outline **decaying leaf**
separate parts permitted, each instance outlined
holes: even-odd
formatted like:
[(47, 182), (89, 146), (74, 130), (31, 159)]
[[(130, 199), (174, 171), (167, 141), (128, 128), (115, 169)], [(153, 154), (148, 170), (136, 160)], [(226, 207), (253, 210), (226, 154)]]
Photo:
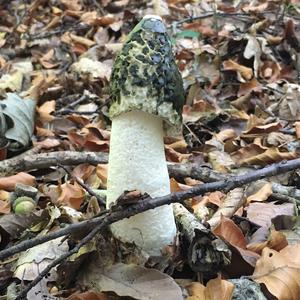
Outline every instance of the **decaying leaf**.
[(222, 219), (222, 217), (232, 217), (235, 212), (241, 207), (242, 207), (245, 202), (244, 195), (244, 188), (236, 188), (229, 192), (222, 203), (221, 204), (219, 208), (216, 212), (208, 222), (212, 228), (214, 228), (218, 226)]
[[(50, 263), (60, 255), (64, 253), (69, 249), (67, 241), (62, 242), (62, 238), (58, 238), (36, 246), (22, 253), (18, 260), (14, 274), (15, 277), (21, 280), (26, 280), (30, 281), (36, 278), (42, 270)], [(55, 280), (55, 269), (52, 270), (47, 278), (48, 281)]]
[(247, 249), (248, 249), (257, 253), (260, 254), (265, 247), (279, 251), (286, 247), (288, 244), (285, 234), (283, 232), (272, 230), (267, 240), (264, 240), (260, 242), (253, 243), (253, 242), (247, 245)]
[(187, 286), (188, 291), (190, 296), (186, 299), (188, 300), (231, 300), (232, 298), (233, 291), (234, 287), (234, 285), (228, 281), (224, 280), (219, 279), (221, 278), (215, 278), (217, 279), (212, 279), (207, 283), (206, 287), (200, 283), (196, 282), (194, 282), (191, 284)]
[(263, 201), (267, 200), (269, 196), (273, 193), (272, 190), (272, 184), (270, 183), (266, 183), (265, 185), (254, 194), (250, 196), (247, 198), (247, 202), (248, 204), (253, 201)]
[(253, 222), (260, 225), (261, 226), (269, 228), (271, 224), (271, 219), (279, 215), (294, 215), (294, 207), (292, 203), (288, 203), (277, 205), (273, 203), (263, 203), (258, 202), (254, 203), (250, 203), (250, 205), (246, 208), (247, 212), (247, 217)]
[(36, 178), (30, 174), (23, 172), (18, 173), (18, 174), (6, 177), (0, 178), (0, 189), (2, 189), (8, 191), (14, 191), (16, 182), (17, 183), (22, 183), (26, 185), (35, 186), (36, 182)]
[(129, 297), (142, 300), (157, 300), (158, 298), (179, 300), (183, 300), (182, 292), (180, 288), (171, 277), (157, 270), (144, 268), (144, 267), (131, 264), (129, 265), (119, 263), (103, 270), (99, 270), (100, 273), (88, 274), (88, 279), (89, 285), (99, 292), (115, 292), (118, 296)]
[(3, 128), (0, 129), (0, 134), (2, 134), (9, 140), (11, 140), (11, 143), (8, 148), (13, 149), (22, 148), (28, 146), (31, 141), (32, 133), (33, 135), (34, 123), (35, 101), (27, 99), (24, 100), (15, 94), (8, 92), (6, 100), (1, 101), (0, 106), (0, 120), (6, 119), (6, 127), (4, 132), (2, 132)]
[(83, 189), (80, 185), (76, 183), (72, 184), (68, 183), (66, 183), (61, 186), (61, 194), (57, 200), (58, 203), (63, 205), (67, 205), (73, 208), (78, 209), (79, 209), (84, 199), (84, 197), (85, 193)]

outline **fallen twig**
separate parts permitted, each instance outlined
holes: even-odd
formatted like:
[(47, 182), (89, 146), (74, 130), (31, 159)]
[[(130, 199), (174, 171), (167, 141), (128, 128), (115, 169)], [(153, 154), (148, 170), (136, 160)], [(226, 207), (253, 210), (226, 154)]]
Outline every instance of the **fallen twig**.
[(66, 167), (60, 164), (58, 164), (58, 166), (65, 170), (66, 173), (72, 178), (82, 187), (92, 196), (94, 196), (97, 200), (99, 204), (101, 204), (100, 203), (105, 205), (105, 199), (104, 199), (98, 195), (98, 194), (94, 192), (92, 188), (91, 188), (83, 182), (83, 180), (73, 175), (72, 174)]
[[(9, 176), (21, 171), (28, 171), (36, 169), (41, 169), (59, 165), (77, 165), (83, 163), (87, 163), (93, 165), (95, 165), (108, 162), (108, 154), (101, 152), (89, 152), (67, 151), (57, 151), (45, 153), (37, 153), (40, 151), (40, 147), (35, 147), (13, 158), (0, 161), (0, 177)], [(181, 180), (187, 177), (191, 177), (202, 181), (206, 183), (224, 180), (234, 176), (233, 174), (225, 174), (219, 173), (206, 166), (200, 166), (194, 163), (179, 164), (175, 163), (168, 163), (169, 176)], [(273, 192), (289, 196), (300, 200), (300, 190), (292, 187), (287, 187), (273, 181), (272, 186)]]
[(99, 152), (87, 152), (65, 151), (57, 151), (46, 153), (32, 154), (30, 150), (22, 154), (13, 158), (4, 160), (0, 162), (0, 177), (8, 176), (8, 175), (16, 173), (20, 171), (27, 171), (31, 170), (38, 169), (48, 168), (52, 166), (63, 165), (75, 165), (83, 163), (88, 163), (94, 165), (101, 163), (107, 163), (108, 159), (108, 154)]
[(127, 218), (143, 211), (167, 204), (182, 202), (187, 199), (204, 194), (208, 192), (212, 192), (218, 190), (222, 190), (226, 192), (254, 181), (290, 171), (295, 169), (300, 168), (300, 159), (293, 159), (295, 160), (286, 161), (274, 164), (259, 170), (253, 171), (243, 175), (231, 177), (227, 179), (220, 181), (198, 185), (187, 190), (173, 193), (165, 196), (154, 198), (149, 197), (127, 207), (126, 208), (122, 207), (117, 210), (103, 212), (103, 215), (95, 218), (70, 225), (66, 228), (50, 233), (45, 236), (37, 237), (27, 241), (24, 241), (7, 249), (0, 251), (0, 261), (10, 256), (28, 249), (32, 247), (45, 242), (71, 233), (88, 226), (92, 228), (103, 221), (104, 219), (109, 218), (110, 221), (107, 225), (125, 218)]
[(103, 222), (95, 227), (92, 231), (79, 242), (76, 246), (66, 253), (57, 258), (44, 269), (43, 269), (35, 279), (26, 286), (26, 288), (22, 290), (15, 300), (18, 300), (27, 299), (27, 293), (46, 276), (49, 272), (53, 268), (72, 255), (78, 252), (80, 248), (93, 238), (106, 224)]
[[(79, 248), (92, 238), (96, 233), (113, 223), (122, 219), (130, 217), (138, 213), (160, 206), (173, 203), (180, 202), (192, 197), (205, 194), (206, 192), (210, 192), (218, 190), (224, 190), (226, 193), (234, 188), (239, 187), (256, 180), (264, 178), (268, 176), (272, 176), (290, 171), (300, 167), (300, 159), (296, 159), (289, 161), (284, 161), (244, 175), (232, 177), (227, 180), (198, 185), (188, 190), (169, 194), (165, 196), (154, 198), (148, 197), (130, 206), (126, 207), (119, 206), (105, 215), (101, 217), (100, 221), (96, 226), (77, 246), (67, 253), (58, 258), (45, 268), (40, 274), (20, 295), (17, 299), (20, 300), (26, 297), (28, 291), (42, 279), (52, 268), (71, 255), (77, 252)], [(3, 258), (3, 251), (0, 251), (0, 257)]]
[[(100, 152), (89, 152), (67, 151), (57, 151), (45, 153), (36, 153), (41, 150), (39, 148), (32, 152), (34, 148), (13, 158), (4, 160), (0, 162), (0, 177), (12, 175), (20, 171), (28, 171), (36, 169), (41, 169), (59, 165), (77, 165), (83, 163), (87, 163), (93, 165), (95, 165), (108, 162), (108, 154)], [(190, 163), (186, 164), (177, 164), (169, 163), (168, 166), (170, 177), (180, 178), (191, 177), (206, 182), (212, 182), (225, 179), (229, 176), (221, 174), (214, 171), (208, 167), (203, 166), (198, 166), (195, 164)]]

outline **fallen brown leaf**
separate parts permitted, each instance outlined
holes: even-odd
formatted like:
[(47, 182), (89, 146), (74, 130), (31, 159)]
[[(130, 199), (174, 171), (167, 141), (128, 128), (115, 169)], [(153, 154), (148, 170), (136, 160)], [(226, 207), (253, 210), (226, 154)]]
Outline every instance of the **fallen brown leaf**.
[(17, 183), (22, 183), (26, 185), (35, 186), (36, 183), (35, 178), (35, 177), (29, 174), (24, 172), (21, 172), (15, 175), (2, 178), (0, 178), (0, 189), (2, 189), (8, 191), (14, 191), (16, 182)]

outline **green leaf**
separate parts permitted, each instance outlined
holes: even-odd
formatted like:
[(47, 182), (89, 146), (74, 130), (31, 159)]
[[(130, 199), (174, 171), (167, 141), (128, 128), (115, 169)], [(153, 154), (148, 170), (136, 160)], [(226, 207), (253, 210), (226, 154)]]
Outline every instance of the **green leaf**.
[(176, 38), (198, 38), (200, 35), (200, 33), (195, 31), (189, 30), (185, 30), (183, 31), (182, 31), (176, 35)]

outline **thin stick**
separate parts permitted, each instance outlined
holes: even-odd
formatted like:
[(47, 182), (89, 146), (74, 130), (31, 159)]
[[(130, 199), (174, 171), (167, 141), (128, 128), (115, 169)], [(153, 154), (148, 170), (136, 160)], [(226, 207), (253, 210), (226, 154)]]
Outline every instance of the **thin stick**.
[(105, 225), (104, 221), (103, 223), (99, 224), (72, 249), (66, 253), (62, 255), (56, 259), (45, 268), (40, 273), (25, 289), (21, 291), (21, 293), (17, 296), (16, 300), (19, 300), (26, 299), (27, 293), (37, 284), (48, 274), (50, 270), (72, 255), (78, 252), (80, 248), (93, 238)]
[(73, 177), (75, 181), (82, 187), (92, 196), (93, 196), (97, 199), (98, 203), (104, 204), (104, 205), (106, 204), (105, 200), (96, 193), (87, 185), (83, 182), (83, 180), (73, 175), (72, 174), (66, 167), (60, 164), (57, 165), (62, 168), (72, 179)]
[(177, 202), (181, 202), (189, 198), (213, 191), (220, 190), (228, 191), (234, 188), (239, 187), (251, 182), (268, 176), (272, 176), (290, 171), (300, 167), (300, 159), (295, 159), (289, 162), (285, 161), (272, 165), (260, 170), (254, 171), (245, 175), (237, 176), (228, 179), (228, 180), (198, 185), (188, 190), (174, 193), (164, 196), (155, 198), (147, 197), (146, 199), (138, 201), (127, 208), (119, 207), (109, 213), (103, 218), (101, 223), (96, 226), (79, 244), (70, 251), (56, 259), (43, 270), (38, 277), (33, 280), (21, 293), (17, 298), (17, 300), (23, 299), (31, 288), (35, 286), (51, 269), (68, 257), (77, 252), (80, 248), (83, 245), (95, 236), (95, 234), (107, 226), (122, 219), (127, 218), (141, 212), (160, 206)]

